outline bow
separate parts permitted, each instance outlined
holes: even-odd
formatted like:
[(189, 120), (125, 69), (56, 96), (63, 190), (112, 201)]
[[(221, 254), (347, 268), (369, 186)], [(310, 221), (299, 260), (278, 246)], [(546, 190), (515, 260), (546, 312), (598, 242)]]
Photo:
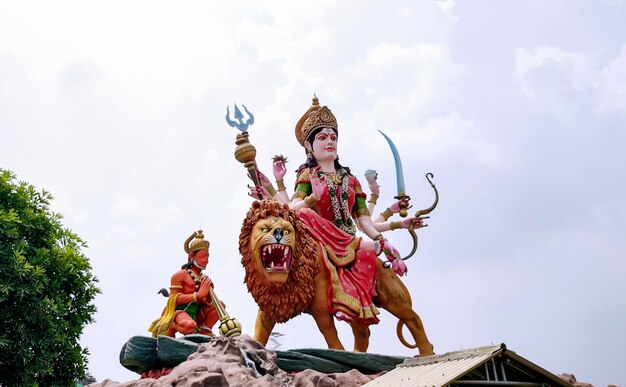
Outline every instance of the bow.
[[(435, 195), (435, 199), (432, 205), (428, 208), (416, 211), (415, 216), (416, 218), (425, 215), (429, 214), (433, 210), (434, 210), (438, 203), (439, 199), (439, 195), (436, 188), (431, 179), (435, 176), (430, 172), (426, 174), (426, 178), (429, 183), (434, 191)], [(412, 225), (411, 225), (408, 230), (412, 237), (413, 241), (413, 246), (412, 250), (406, 257), (402, 258), (403, 261), (411, 257), (416, 251), (418, 244), (418, 238)]]

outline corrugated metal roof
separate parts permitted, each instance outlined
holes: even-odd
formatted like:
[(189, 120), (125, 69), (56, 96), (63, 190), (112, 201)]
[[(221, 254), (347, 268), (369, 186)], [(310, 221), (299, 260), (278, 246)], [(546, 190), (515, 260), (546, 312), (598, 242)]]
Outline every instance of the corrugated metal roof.
[(392, 386), (429, 387), (474, 385), (495, 386), (550, 386), (573, 387), (572, 385), (537, 365), (507, 349), (505, 344), (490, 346), (447, 353), (443, 355), (421, 357), (408, 359), (387, 374), (381, 376), (366, 384), (366, 386)]
[(502, 346), (490, 346), (462, 351), (452, 352), (441, 355), (430, 356), (408, 359), (392, 371), (364, 385), (367, 386), (413, 386), (417, 387), (426, 386), (443, 386), (459, 377), (471, 369), (489, 360), (495, 352), (502, 350)]

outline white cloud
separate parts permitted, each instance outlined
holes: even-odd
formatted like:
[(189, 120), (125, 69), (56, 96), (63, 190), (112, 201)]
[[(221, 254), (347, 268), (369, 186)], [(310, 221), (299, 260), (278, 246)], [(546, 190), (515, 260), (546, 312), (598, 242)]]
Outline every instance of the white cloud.
[[(592, 58), (585, 54), (577, 52), (567, 52), (562, 49), (556, 47), (540, 46), (531, 51), (517, 48), (515, 55), (516, 62), (515, 71), (515, 77), (522, 82), (528, 73), (548, 64), (555, 64), (562, 71), (573, 88), (578, 89), (582, 89), (592, 84), (595, 77), (593, 66)], [(533, 89), (529, 87), (525, 89), (526, 93), (531, 97), (536, 97)]]
[(373, 110), (368, 104), (369, 100), (374, 104), (373, 115), (384, 122), (373, 122), (374, 126), (382, 124), (386, 127), (395, 127), (406, 124), (407, 120), (413, 122), (419, 118), (422, 112), (444, 100), (454, 84), (464, 73), (465, 69), (450, 58), (448, 46), (444, 44), (419, 44), (408, 46), (390, 43), (380, 43), (368, 50), (364, 57), (357, 60), (353, 68), (349, 69), (345, 74), (350, 81), (342, 84), (344, 90), (362, 89), (364, 94), (353, 94), (356, 99), (353, 104), (363, 106), (363, 110)]
[(604, 66), (601, 62), (599, 54), (590, 54), (574, 51), (566, 51), (558, 47), (540, 46), (531, 50), (518, 48), (515, 53), (515, 66), (514, 75), (528, 98), (537, 102), (538, 106), (553, 113), (563, 122), (571, 124), (576, 123), (576, 118), (582, 109), (594, 112), (601, 115), (626, 112), (626, 46), (622, 47), (620, 54)]
[[(472, 120), (462, 117), (457, 113), (452, 113), (446, 116), (430, 117), (426, 121), (407, 124), (401, 127), (384, 129), (383, 132), (390, 136), (398, 148), (404, 163), (415, 166), (445, 162), (470, 164), (491, 167), (500, 166), (503, 160), (501, 152), (498, 145), (481, 136), (481, 131)], [(362, 141), (372, 164), (380, 163), (390, 155), (385, 142), (379, 133), (375, 132), (363, 138)]]
[(480, 131), (472, 120), (462, 118), (457, 113), (444, 117), (436, 117), (430, 118), (422, 125), (414, 131), (405, 131), (398, 133), (401, 141), (417, 144), (418, 150), (416, 154), (421, 160), (446, 159), (454, 159), (465, 162), (471, 162), (479, 165), (496, 166), (502, 162), (502, 155), (497, 145), (486, 140), (480, 138)]
[(435, 0), (435, 1), (440, 8), (442, 12), (450, 17), (455, 22), (459, 20), (458, 16), (454, 14), (454, 9), (456, 5), (456, 1), (454, 0)]
[(170, 206), (156, 207), (152, 205), (144, 198), (128, 196), (117, 197), (111, 212), (115, 219), (135, 219), (143, 223), (155, 225), (160, 223), (163, 224), (181, 218), (183, 213), (181, 209), (175, 206)]
[(623, 45), (620, 54), (601, 70), (597, 84), (598, 94), (598, 99), (597, 110), (601, 113), (609, 113), (615, 110), (626, 114), (626, 45)]

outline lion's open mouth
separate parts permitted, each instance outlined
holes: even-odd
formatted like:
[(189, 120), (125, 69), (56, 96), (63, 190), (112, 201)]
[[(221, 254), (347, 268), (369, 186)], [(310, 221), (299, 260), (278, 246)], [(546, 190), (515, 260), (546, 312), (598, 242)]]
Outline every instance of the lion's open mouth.
[(281, 244), (270, 244), (262, 246), (261, 258), (265, 271), (284, 272), (289, 271), (291, 262), (291, 249), (289, 246)]

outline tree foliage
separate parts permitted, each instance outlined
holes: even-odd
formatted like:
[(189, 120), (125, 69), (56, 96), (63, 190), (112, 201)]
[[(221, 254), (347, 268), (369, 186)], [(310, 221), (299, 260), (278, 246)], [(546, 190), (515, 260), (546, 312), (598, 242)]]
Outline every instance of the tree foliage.
[(0, 386), (68, 386), (85, 377), (87, 350), (80, 347), (79, 339), (85, 325), (93, 321), (92, 317), (96, 310), (93, 300), (99, 290), (95, 285), (97, 279), (92, 275), (90, 263), (82, 251), (87, 245), (74, 233), (61, 225), (61, 216), (48, 209), (52, 195), (44, 190), (40, 192), (27, 182), (16, 182), (14, 174), (0, 167)]

